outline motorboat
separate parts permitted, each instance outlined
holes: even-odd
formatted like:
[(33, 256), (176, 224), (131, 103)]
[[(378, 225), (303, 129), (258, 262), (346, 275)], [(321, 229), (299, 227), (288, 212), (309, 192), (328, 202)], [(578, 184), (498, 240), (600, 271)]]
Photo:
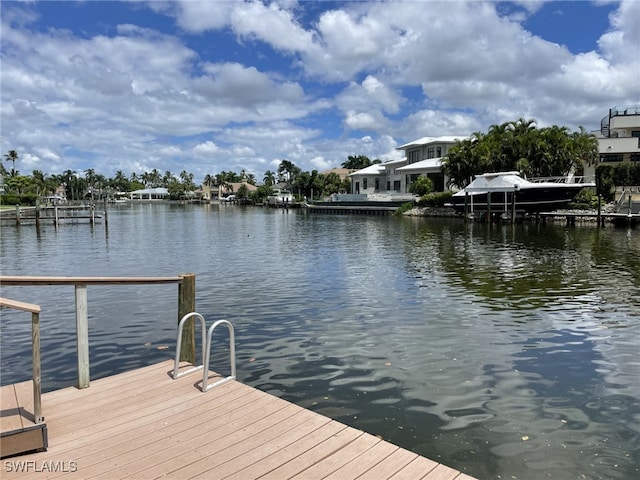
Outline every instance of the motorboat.
[(459, 213), (466, 212), (472, 214), (478, 211), (506, 212), (512, 210), (530, 213), (535, 212), (551, 211), (566, 207), (584, 187), (596, 187), (594, 182), (585, 182), (583, 177), (558, 177), (528, 180), (515, 171), (479, 174), (468, 186), (451, 197), (451, 206)]

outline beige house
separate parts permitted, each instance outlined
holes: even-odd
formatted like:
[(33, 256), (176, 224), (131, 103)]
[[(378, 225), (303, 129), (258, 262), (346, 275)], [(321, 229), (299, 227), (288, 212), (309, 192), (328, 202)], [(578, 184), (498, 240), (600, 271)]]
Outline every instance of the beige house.
[(258, 187), (254, 185), (244, 182), (240, 182), (236, 183), (228, 183), (224, 185), (217, 185), (211, 186), (204, 184), (202, 186), (202, 200), (206, 202), (218, 201), (222, 198), (232, 194), (236, 194), (243, 185), (246, 187), (249, 192), (257, 191)]

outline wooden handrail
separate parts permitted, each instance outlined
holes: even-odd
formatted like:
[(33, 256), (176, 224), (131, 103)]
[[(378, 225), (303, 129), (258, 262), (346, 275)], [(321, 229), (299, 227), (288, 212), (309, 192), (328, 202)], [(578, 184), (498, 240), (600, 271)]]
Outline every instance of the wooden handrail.
[(129, 277), (125, 276), (111, 277), (103, 277), (47, 276), (14, 276), (0, 275), (0, 284), (5, 286), (48, 285), (75, 285), (79, 284), (88, 285), (103, 285), (126, 284), (155, 284), (180, 283), (184, 280), (182, 276), (168, 277)]
[(19, 301), (9, 299), (0, 297), (0, 307), (5, 307), (32, 313), (41, 313), (41, 308), (37, 305)]
[[(5, 286), (73, 285), (75, 290), (76, 330), (78, 377), (78, 388), (85, 388), (89, 386), (90, 378), (89, 349), (87, 285), (174, 284), (178, 283), (178, 321), (187, 313), (195, 311), (195, 274), (183, 274), (178, 276), (166, 277), (87, 277), (65, 276), (14, 276), (0, 275), (0, 285)], [(195, 323), (191, 322), (188, 329), (182, 339), (183, 360), (195, 363)], [(23, 310), (30, 307), (40, 307), (20, 302), (4, 299), (3, 300), (17, 305), (21, 305)], [(39, 312), (32, 312), (33, 316), (39, 314)]]

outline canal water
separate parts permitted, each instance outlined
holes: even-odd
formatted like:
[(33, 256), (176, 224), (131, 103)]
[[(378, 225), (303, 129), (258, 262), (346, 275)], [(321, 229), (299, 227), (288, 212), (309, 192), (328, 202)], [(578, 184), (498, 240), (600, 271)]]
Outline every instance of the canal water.
[[(209, 321), (226, 318), (236, 326), (238, 380), (365, 431), (482, 479), (640, 479), (640, 231), (609, 227), (549, 225), (485, 226), (452, 219), (339, 216), (226, 205), (139, 204), (116, 206), (109, 211), (109, 225), (3, 225), (0, 237), (2, 275), (139, 276), (172, 276), (182, 273), (196, 273), (198, 311)], [(88, 288), (92, 379), (173, 358), (177, 319), (177, 285), (158, 286), (97, 286)], [(43, 381), (45, 391), (75, 384), (75, 327), (73, 286), (2, 287), (2, 296), (41, 305)], [(1, 325), (2, 384), (30, 379), (30, 317), (22, 312), (3, 311)], [(219, 339), (212, 368), (224, 373), (228, 367), (225, 339)]]

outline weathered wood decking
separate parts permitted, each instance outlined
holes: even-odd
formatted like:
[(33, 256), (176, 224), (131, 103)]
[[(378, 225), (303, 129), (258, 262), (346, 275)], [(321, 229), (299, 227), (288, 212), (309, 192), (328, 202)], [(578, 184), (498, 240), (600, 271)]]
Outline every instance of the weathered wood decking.
[(94, 381), (89, 389), (70, 387), (43, 395), (43, 410), (49, 431), (49, 450), (2, 460), (2, 479), (55, 478), (112, 479), (255, 479), (316, 478), (347, 479), (474, 480), (468, 476), (370, 435), (233, 380), (202, 394), (197, 385), (199, 374), (173, 380), (169, 375), (174, 362), (169, 361)]

